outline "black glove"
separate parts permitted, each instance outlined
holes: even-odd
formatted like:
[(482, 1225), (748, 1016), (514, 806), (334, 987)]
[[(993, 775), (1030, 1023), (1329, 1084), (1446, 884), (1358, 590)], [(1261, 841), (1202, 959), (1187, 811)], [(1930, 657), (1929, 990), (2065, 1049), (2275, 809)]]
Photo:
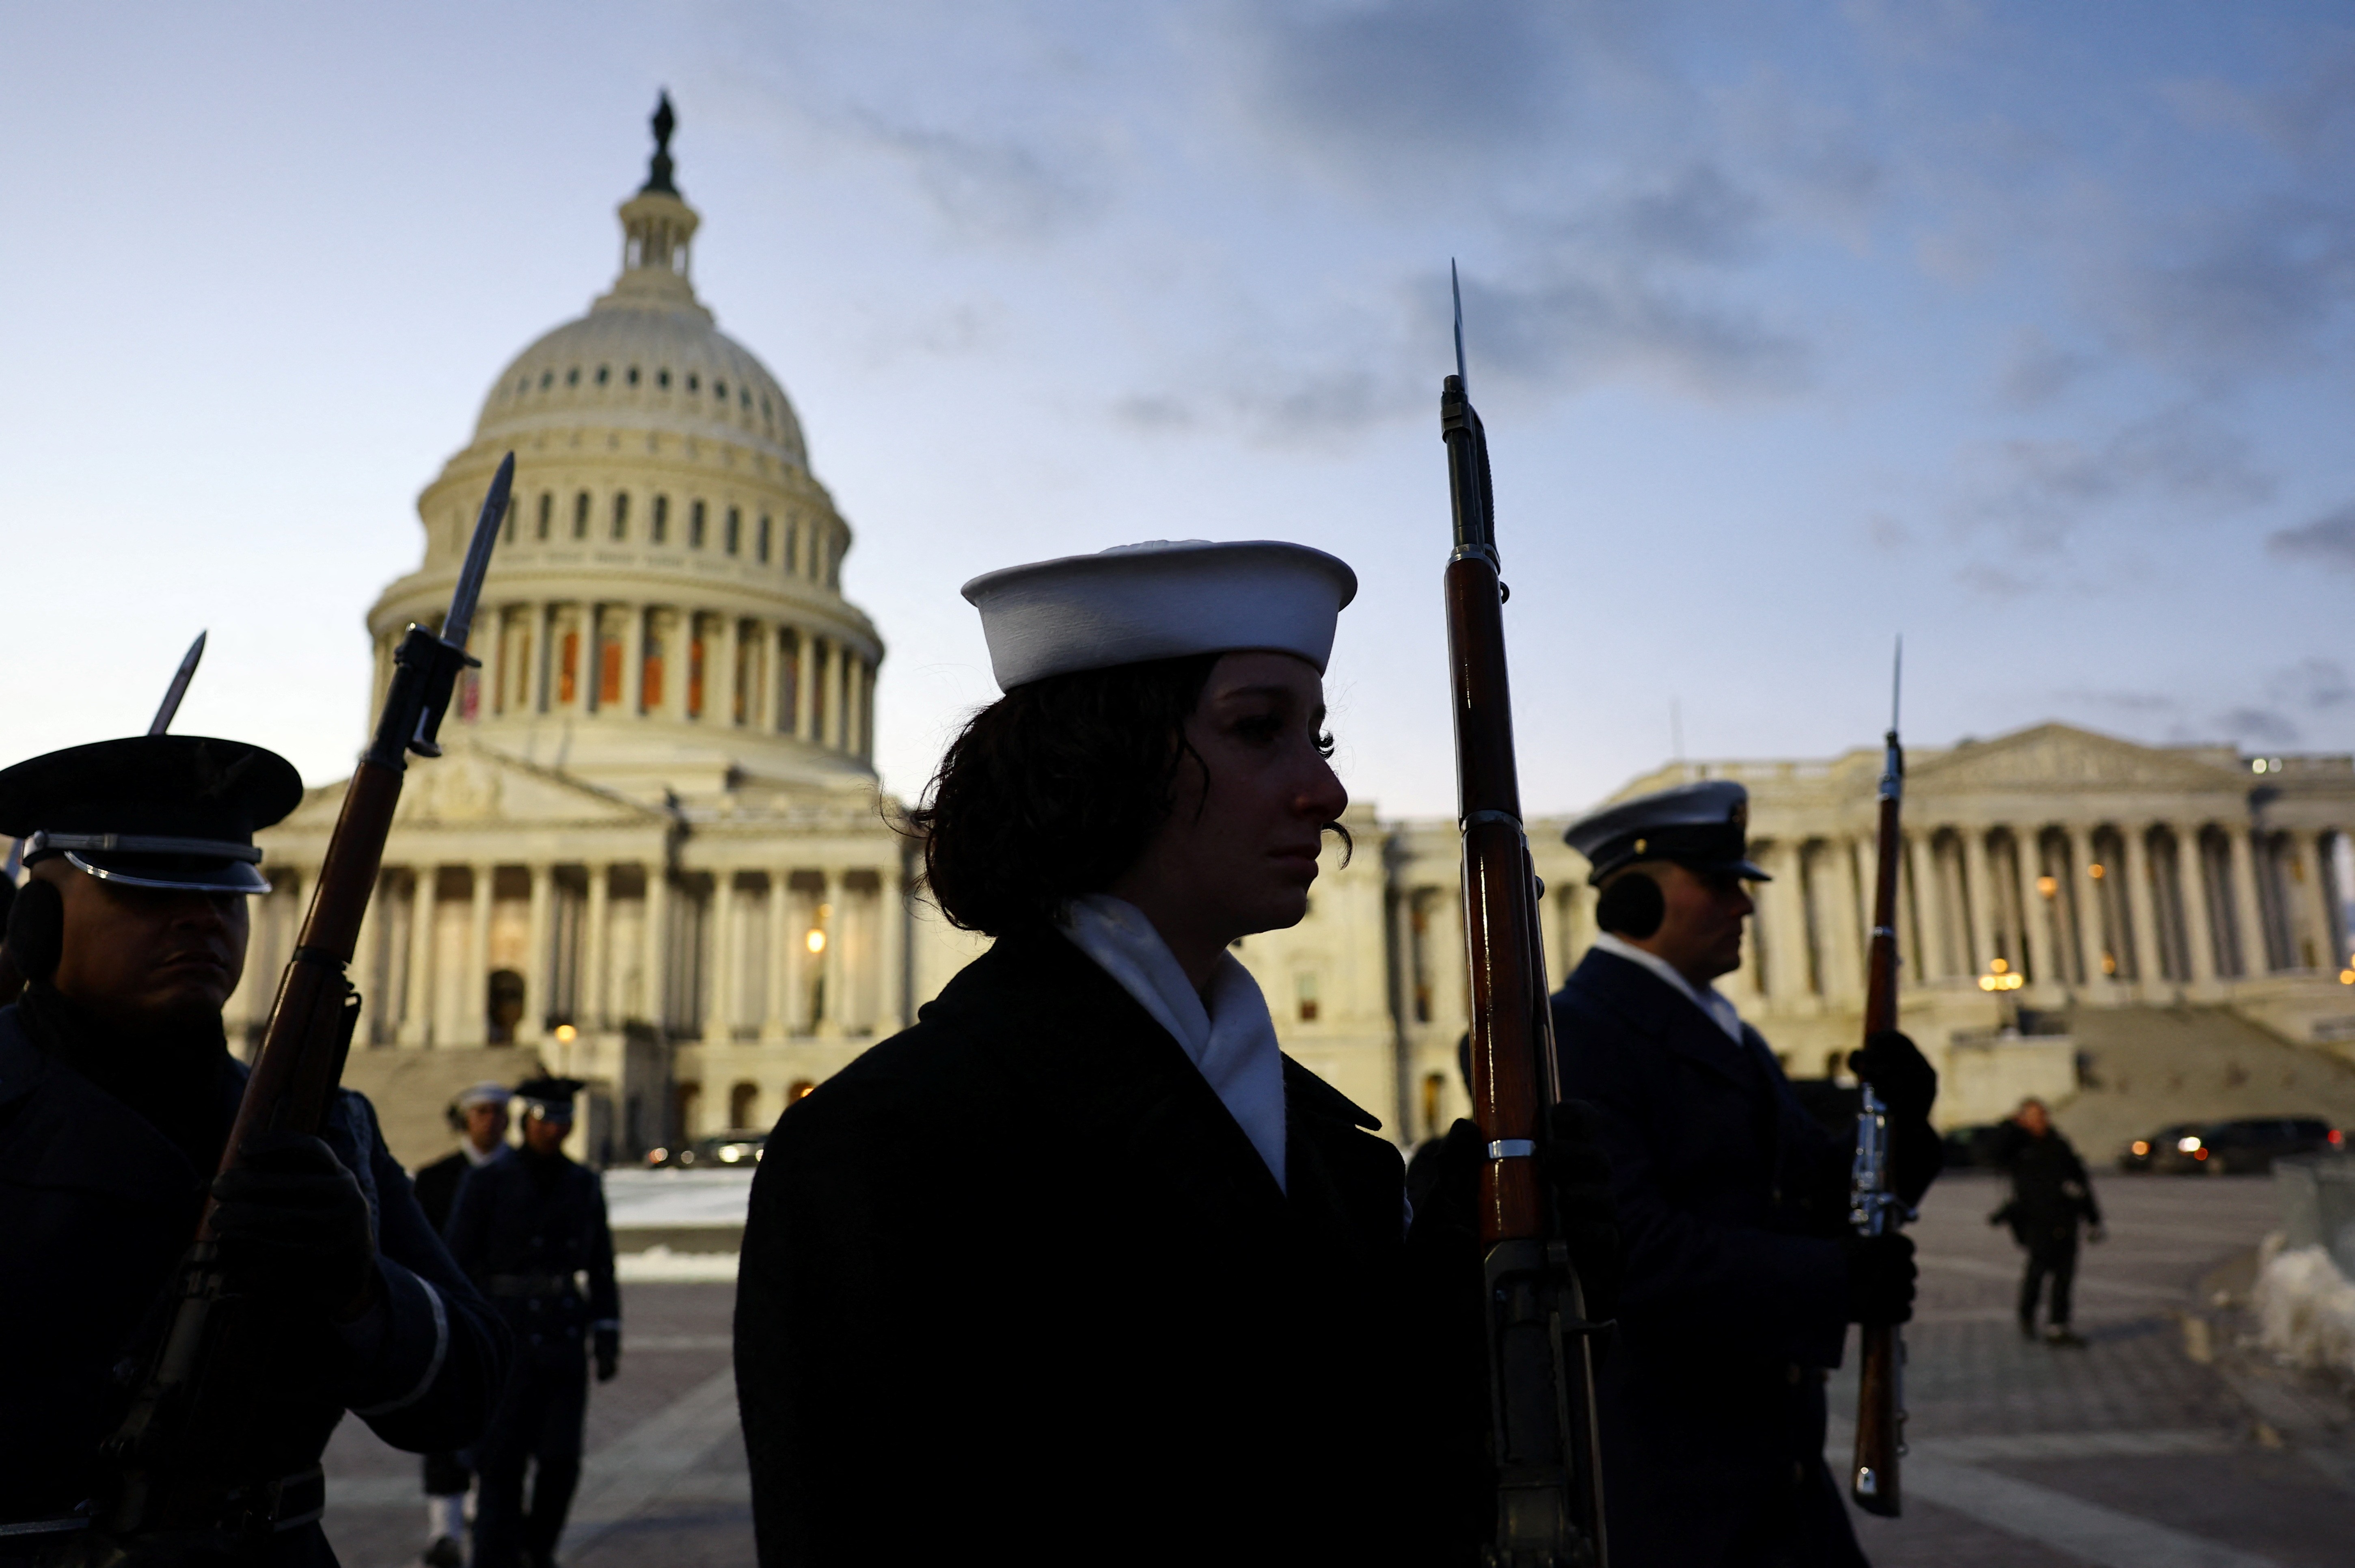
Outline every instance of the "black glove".
[(619, 1330), (613, 1328), (598, 1328), (593, 1330), (592, 1348), (597, 1380), (600, 1383), (609, 1381), (617, 1374), (620, 1348)]
[(1850, 1235), (1845, 1238), (1849, 1320), (1870, 1325), (1901, 1324), (1911, 1319), (1917, 1275), (1913, 1240), (1894, 1232), (1876, 1236)]
[(368, 1206), (357, 1180), (322, 1140), (283, 1131), (259, 1134), (243, 1145), (244, 1163), (215, 1179), (212, 1189), (218, 1204), (212, 1221), (227, 1286), (233, 1292), (295, 1303), (346, 1323), (361, 1315), (373, 1298), (376, 1252)]
[(1870, 1035), (1862, 1050), (1850, 1053), (1847, 1061), (1850, 1070), (1872, 1087), (1895, 1121), (1926, 1124), (1936, 1094), (1937, 1074), (1907, 1035), (1891, 1029)]
[(1624, 1248), (1610, 1192), (1610, 1164), (1601, 1139), (1601, 1117), (1594, 1106), (1583, 1101), (1565, 1100), (1549, 1107), (1545, 1175), (1582, 1290), (1587, 1318), (1599, 1322), (1614, 1318), (1625, 1275)]

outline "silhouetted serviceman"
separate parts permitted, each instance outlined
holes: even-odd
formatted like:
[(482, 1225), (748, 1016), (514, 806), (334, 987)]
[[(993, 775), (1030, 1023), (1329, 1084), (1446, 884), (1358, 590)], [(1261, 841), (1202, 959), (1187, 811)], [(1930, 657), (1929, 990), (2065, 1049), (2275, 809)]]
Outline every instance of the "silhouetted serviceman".
[[(469, 1175), (462, 1185), (445, 1233), (453, 1253), (517, 1336), (515, 1368), (488, 1431), (474, 1451), (478, 1483), (472, 1568), (549, 1568), (579, 1477), (591, 1341), (600, 1381), (611, 1380), (618, 1367), (620, 1315), (612, 1240), (600, 1178), (565, 1155), (562, 1145), (573, 1124), (577, 1080), (541, 1077), (517, 1086), (522, 1141)], [(527, 1465), (533, 1469), (529, 1507), (523, 1504)]]
[[(1910, 1316), (1915, 1277), (1911, 1242), (1901, 1233), (1859, 1239), (1847, 1217), (1853, 1136), (1829, 1134), (1805, 1111), (1765, 1042), (1710, 982), (1740, 965), (1742, 923), (1753, 907), (1744, 884), (1767, 876), (1747, 858), (1745, 789), (1736, 782), (1706, 780), (1629, 800), (1574, 823), (1565, 838), (1590, 860), (1602, 933), (1553, 1000), (1563, 1091), (1598, 1107), (1627, 1260), (1617, 1335), (1604, 1338), (1597, 1375), (1613, 1568), (1708, 1568), (1735, 1564), (1858, 1565), (1864, 1562), (1825, 1460), (1825, 1370), (1839, 1365), (1849, 1322), (1901, 1322)], [(1936, 1076), (1908, 1039), (1891, 1030), (1849, 1059), (1889, 1106), (1896, 1188), (1910, 1205), (1939, 1168), (1940, 1143), (1927, 1123)]]
[(272, 752), (232, 741), (165, 734), (86, 745), (36, 758), (0, 773), (0, 834), (22, 838), (29, 876), (12, 909), (5, 945), (28, 981), (20, 1001), (0, 1013), (0, 1563), (26, 1561), (76, 1520), (99, 1478), (100, 1450), (144, 1381), (167, 1317), (162, 1297), (194, 1235), (209, 1185), (227, 1290), (283, 1351), (280, 1374), (256, 1389), (261, 1450), (234, 1465), (276, 1480), (238, 1506), (269, 1542), (253, 1561), (276, 1568), (334, 1563), (318, 1521), (325, 1500), (319, 1455), (346, 1409), (394, 1445), (414, 1451), (461, 1446), (477, 1438), (505, 1381), (506, 1337), (491, 1310), (447, 1254), (384, 1144), (368, 1101), (347, 1089), (336, 1097), (320, 1137), (279, 1131), (254, 1136), (240, 1168), (215, 1179), (249, 1071), (228, 1052), (220, 1010), (245, 967), (250, 895), (268, 891), (252, 833), (282, 818), (303, 797), (295, 769)]
[(2072, 1328), (2073, 1287), (2081, 1223), (2089, 1227), (2088, 1239), (2098, 1243), (2106, 1235), (2086, 1168), (2069, 1141), (2051, 1124), (2049, 1110), (2041, 1099), (2027, 1098), (1998, 1133), (1993, 1153), (1996, 1164), (2009, 1173), (2012, 1189), (2008, 1201), (1989, 1217), (1990, 1223), (2007, 1223), (2028, 1256), (2018, 1301), (2018, 1321), (2023, 1338), (2036, 1339), (2038, 1308), (2048, 1278), (2051, 1285), (2045, 1342), (2061, 1348), (2082, 1348), (2085, 1343)]
[[(459, 1189), (468, 1173), (493, 1160), (506, 1146), (511, 1091), (497, 1083), (485, 1082), (465, 1091), (451, 1104), (450, 1116), (462, 1139), (458, 1149), (420, 1169), (413, 1179), (418, 1201), (438, 1233), (445, 1228)], [(459, 1568), (464, 1560), (464, 1501), (473, 1478), (469, 1456), (460, 1451), (439, 1451), (423, 1456), (423, 1488), (429, 1502), (429, 1541), (422, 1559), (428, 1568)]]

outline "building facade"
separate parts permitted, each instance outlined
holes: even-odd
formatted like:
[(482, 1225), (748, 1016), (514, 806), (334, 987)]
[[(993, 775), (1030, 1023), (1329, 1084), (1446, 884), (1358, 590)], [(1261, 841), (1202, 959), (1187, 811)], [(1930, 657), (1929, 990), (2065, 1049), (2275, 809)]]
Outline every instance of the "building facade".
[[(916, 891), (917, 859), (870, 763), (880, 635), (839, 588), (853, 534), (817, 478), (785, 391), (697, 297), (689, 261), (699, 223), (659, 149), (646, 185), (623, 205), (621, 275), (584, 316), (542, 336), (497, 376), (470, 440), (420, 496), (424, 557), (368, 611), (379, 700), (403, 627), (442, 612), (493, 470), (512, 449), (517, 474), (469, 645), (482, 666), (465, 677), (443, 732), (445, 756), (413, 763), (355, 966), (364, 1010), (347, 1078), (376, 1096), (397, 1152), (417, 1158), (441, 1142), (440, 1106), (463, 1084), (544, 1066), (592, 1083), (580, 1147), (609, 1159), (723, 1129), (761, 1125), (874, 1041), (899, 1029), (980, 944), (946, 926)], [(2300, 1043), (2355, 1042), (2339, 848), (2355, 819), (2355, 766), (2347, 757), (2245, 757), (2225, 747), (2146, 748), (2058, 724), (1911, 756), (1901, 904), (1903, 1021), (1943, 1071), (1942, 1120), (1987, 1120), (2029, 1091), (2063, 1097), (2074, 1083), (2064, 1022), (2073, 1008), (2226, 1006)], [(1241, 943), (1288, 1051), (1410, 1139), (1433, 1136), (1467, 1108), (1454, 1054), (1467, 1015), (1456, 831), (1452, 821), (1389, 821), (1362, 802), (1348, 816), (1355, 850), (1329, 847), (1305, 921)], [(1799, 1077), (1823, 1074), (1857, 1043), (1880, 751), (1815, 763), (1678, 763), (1631, 782), (1616, 798), (1703, 776), (1743, 781), (1764, 883), (1743, 965), (1722, 985)], [(271, 875), (230, 1023), (257, 1034), (312, 890), (344, 791), (332, 784), (261, 837)], [(1557, 818), (1531, 823), (1552, 973), (1559, 981), (1592, 943), (1593, 893)]]

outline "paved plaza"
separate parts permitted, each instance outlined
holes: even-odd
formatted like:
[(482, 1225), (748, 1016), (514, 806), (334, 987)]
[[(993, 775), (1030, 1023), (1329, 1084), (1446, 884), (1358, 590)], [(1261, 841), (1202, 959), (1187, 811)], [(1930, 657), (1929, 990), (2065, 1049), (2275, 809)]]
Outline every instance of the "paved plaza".
[[(1910, 1332), (1907, 1513), (1897, 1521), (1859, 1517), (1859, 1534), (1878, 1568), (2102, 1564), (2126, 1568), (2335, 1568), (2355, 1560), (2355, 1452), (2344, 1409), (2234, 1355), (2231, 1312), (2214, 1296), (2244, 1287), (2247, 1253), (2277, 1222), (2269, 1179), (2096, 1177), (2112, 1238), (2083, 1254), (2076, 1317), (2089, 1347), (2062, 1351), (2020, 1341), (2011, 1317), (2018, 1257), (2006, 1232), (1985, 1224), (2001, 1189), (1989, 1177), (1960, 1172), (1937, 1187), (1916, 1231), (1924, 1266), (1920, 1313)], [(626, 1285), (623, 1373), (591, 1394), (587, 1469), (562, 1562), (570, 1568), (661, 1563), (687, 1568), (746, 1568), (753, 1562), (745, 1463), (734, 1415), (728, 1338), (732, 1286), (685, 1283)], [(328, 1531), (346, 1568), (392, 1568), (417, 1561), (424, 1519), (414, 1458), (388, 1450), (357, 1422), (347, 1422), (330, 1449)], [(1832, 1384), (1836, 1449), (1854, 1398), (1852, 1377)]]

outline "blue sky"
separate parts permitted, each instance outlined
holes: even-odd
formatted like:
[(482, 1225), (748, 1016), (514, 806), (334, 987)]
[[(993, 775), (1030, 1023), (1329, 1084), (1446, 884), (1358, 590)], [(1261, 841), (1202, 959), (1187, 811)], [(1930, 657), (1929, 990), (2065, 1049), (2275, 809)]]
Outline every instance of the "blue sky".
[(890, 643), (879, 700), (886, 784), (914, 792), (958, 718), (993, 693), (961, 581), (995, 565), (1151, 537), (1293, 537), (1336, 551), (1361, 574), (1329, 677), (1345, 779), (1388, 812), (1445, 813), (1453, 800), (1438, 585), (1448, 526), (1435, 394), (1448, 364), (1446, 261), (1464, 265), (1473, 382), (1494, 446), (1528, 804), (1573, 809), (1668, 756), (1674, 703), (1689, 756), (1824, 756), (1878, 736), (1891, 635), (1907, 635), (1909, 737), (1933, 744), (2058, 718), (2131, 737), (2307, 751), (2355, 747), (2355, 685), (2340, 624), (2355, 578), (2355, 12), (2323, 5), (1893, 4), (963, 4), (18, 8), (0, 63), (11, 237), (0, 264), (0, 540), (15, 591), (0, 638), (11, 693), (0, 761), (140, 727), (186, 639), (209, 625), (212, 647), (182, 724), (276, 744), (315, 783), (339, 775), (364, 733), (365, 606), (420, 553), (414, 496), (468, 435), (484, 390), (511, 354), (606, 286), (619, 256), (613, 207), (642, 177), (655, 87), (677, 101), (679, 185), (706, 218), (696, 262), (703, 297), (794, 397), (820, 476), (858, 533), (844, 580)]

